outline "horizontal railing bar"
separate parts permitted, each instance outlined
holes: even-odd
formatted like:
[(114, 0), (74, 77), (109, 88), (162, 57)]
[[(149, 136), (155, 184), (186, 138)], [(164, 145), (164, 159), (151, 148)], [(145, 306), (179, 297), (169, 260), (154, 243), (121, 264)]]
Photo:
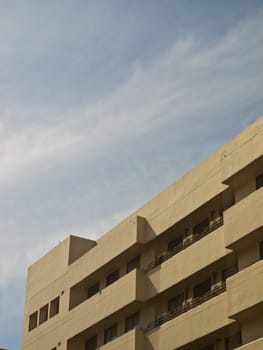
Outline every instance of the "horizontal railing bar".
[(223, 217), (220, 217), (216, 222), (206, 228), (200, 233), (195, 235), (186, 241), (177, 245), (173, 251), (168, 251), (157, 257), (144, 268), (144, 271), (147, 272), (162, 264), (165, 261), (169, 259), (173, 256), (177, 254), (191, 245), (207, 235), (223, 225)]
[(224, 281), (221, 286), (220, 286), (214, 290), (212, 290), (206, 295), (204, 297), (200, 297), (194, 298), (191, 302), (187, 302), (187, 303), (177, 308), (171, 312), (169, 312), (165, 315), (159, 317), (155, 320), (147, 324), (144, 328), (144, 333), (148, 332), (153, 329), (180, 315), (213, 298), (226, 291), (226, 284)]

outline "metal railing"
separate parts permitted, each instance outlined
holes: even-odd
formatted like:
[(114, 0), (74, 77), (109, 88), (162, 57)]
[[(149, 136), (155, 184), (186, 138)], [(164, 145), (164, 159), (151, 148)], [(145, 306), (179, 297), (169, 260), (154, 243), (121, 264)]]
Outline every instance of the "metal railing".
[(172, 250), (174, 251), (169, 251), (165, 252), (157, 257), (145, 267), (144, 266), (144, 271), (147, 272), (162, 264), (165, 261), (169, 259), (173, 256), (177, 254), (188, 247), (215, 230), (223, 225), (223, 217), (219, 217), (214, 223), (208, 226), (201, 232), (192, 236), (192, 237), (187, 239), (186, 241), (179, 244)]
[(212, 290), (206, 293), (203, 297), (199, 297), (195, 298), (191, 301), (187, 302), (181, 306), (177, 308), (171, 312), (168, 312), (164, 315), (159, 316), (157, 319), (147, 324), (144, 328), (144, 332), (146, 333), (156, 328), (174, 318), (186, 312), (207, 301), (226, 291), (226, 283), (222, 282), (221, 286), (218, 286)]

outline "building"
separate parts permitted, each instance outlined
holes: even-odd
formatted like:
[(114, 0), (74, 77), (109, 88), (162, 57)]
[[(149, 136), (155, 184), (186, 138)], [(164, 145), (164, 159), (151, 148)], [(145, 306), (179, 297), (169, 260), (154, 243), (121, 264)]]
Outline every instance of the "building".
[(263, 116), (244, 131), (109, 232), (96, 241), (73, 236), (67, 238), (29, 268), (26, 295), (22, 350), (141, 350), (228, 350), (236, 348), (240, 350), (263, 350)]

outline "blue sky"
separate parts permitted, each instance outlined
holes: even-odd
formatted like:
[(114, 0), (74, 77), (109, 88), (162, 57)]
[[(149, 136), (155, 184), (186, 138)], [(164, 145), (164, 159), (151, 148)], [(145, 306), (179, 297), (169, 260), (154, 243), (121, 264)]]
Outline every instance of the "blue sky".
[(230, 1), (206, 0), (91, 1), (83, 0), (0, 0), (0, 153), (1, 161), (0, 184), (0, 226), (1, 244), (0, 269), (0, 346), (13, 350), (20, 349), (25, 284), (27, 267), (59, 241), (71, 233), (96, 239), (219, 147), (263, 114), (263, 4), (261, 0), (234, 0)]

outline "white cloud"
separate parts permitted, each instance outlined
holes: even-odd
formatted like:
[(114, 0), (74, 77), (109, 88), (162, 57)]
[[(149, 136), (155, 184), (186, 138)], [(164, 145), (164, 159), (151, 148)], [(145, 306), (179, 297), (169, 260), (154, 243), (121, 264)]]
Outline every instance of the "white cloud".
[[(63, 161), (68, 161), (79, 152), (85, 151), (86, 161), (100, 149), (114, 143), (121, 143), (123, 139), (133, 138), (157, 128), (164, 122), (173, 123), (177, 121), (183, 123), (187, 120), (191, 122), (198, 119), (214, 118), (214, 110), (218, 114), (233, 108), (233, 105), (245, 105), (262, 99), (261, 88), (263, 80), (261, 66), (263, 59), (262, 13), (257, 18), (243, 21), (218, 42), (213, 42), (209, 47), (205, 47), (194, 37), (176, 42), (166, 51), (148, 66), (144, 66), (137, 62), (129, 79), (115, 90), (107, 98), (85, 108), (69, 110), (64, 117), (46, 125), (38, 124), (37, 115), (33, 125), (28, 125), (19, 132), (13, 133), (6, 133), (3, 121), (0, 130), (1, 135), (0, 146), (2, 169), (0, 176), (0, 186), (12, 181), (18, 181), (22, 178), (31, 177)], [(39, 111), (21, 110), (12, 107), (2, 116), (2, 120), (16, 120), (16, 116), (22, 113), (32, 115)], [(53, 112), (46, 110), (48, 120), (52, 119)]]

